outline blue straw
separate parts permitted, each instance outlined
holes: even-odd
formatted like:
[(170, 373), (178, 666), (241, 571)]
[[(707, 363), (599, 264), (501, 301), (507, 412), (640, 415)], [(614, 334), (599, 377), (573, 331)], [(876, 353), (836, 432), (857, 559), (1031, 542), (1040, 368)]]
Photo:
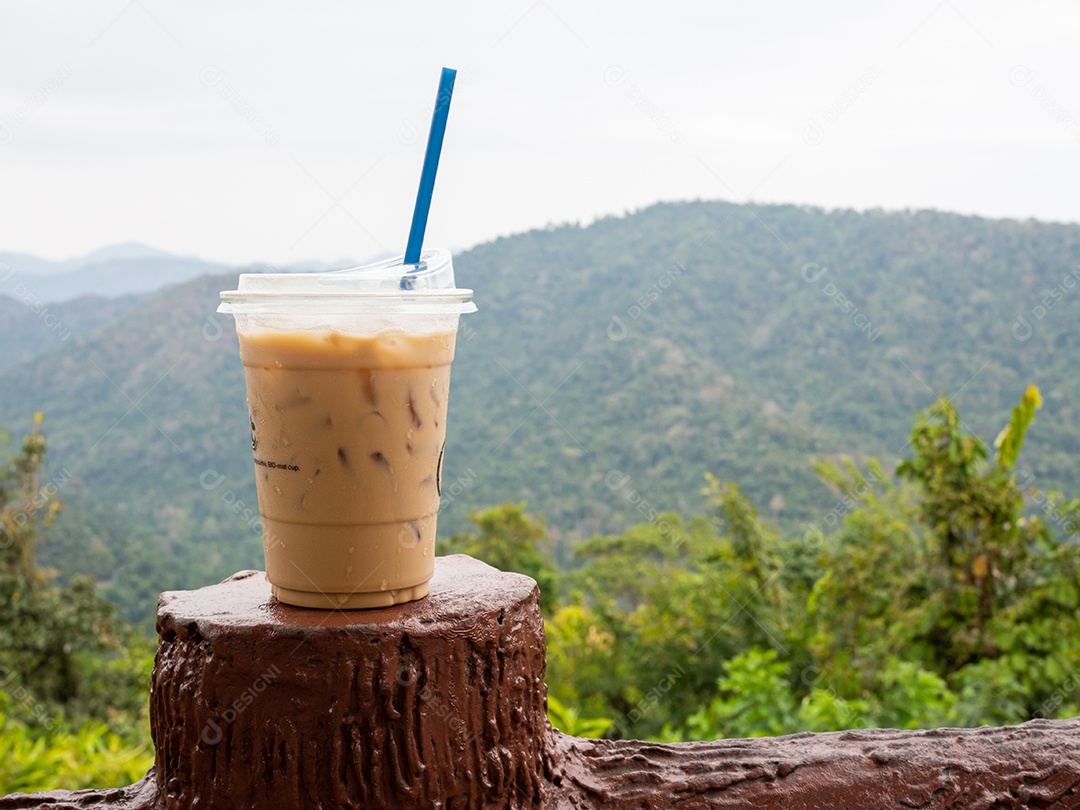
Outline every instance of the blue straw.
[(406, 265), (419, 263), (421, 252), (445, 130), (456, 74), (456, 70), (443, 67), (442, 71), (416, 200), (404, 261)]

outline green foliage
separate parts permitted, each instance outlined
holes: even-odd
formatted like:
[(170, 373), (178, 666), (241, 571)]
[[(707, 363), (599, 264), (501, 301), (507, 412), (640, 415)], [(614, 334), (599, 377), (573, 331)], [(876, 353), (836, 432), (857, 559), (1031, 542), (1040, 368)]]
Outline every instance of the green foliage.
[[(844, 729), (873, 727), (875, 724), (869, 719), (871, 715), (871, 705), (868, 700), (856, 698), (850, 699), (843, 698), (833, 689), (815, 687), (803, 697), (799, 707), (796, 722), (797, 728), (787, 729), (791, 731), (823, 732)], [(713, 736), (721, 736), (724, 730), (713, 730)]]
[(614, 721), (608, 718), (583, 718), (577, 709), (565, 705), (552, 696), (548, 696), (548, 716), (552, 726), (570, 736), (590, 738), (602, 738)]
[(722, 674), (724, 662), (755, 644), (780, 646), (785, 603), (777, 536), (761, 524), (749, 503), (733, 488), (719, 485), (708, 495), (726, 532), (704, 516), (687, 522), (674, 513), (660, 514), (620, 535), (595, 537), (575, 549), (579, 568), (566, 576), (571, 604), (557, 612), (548, 622), (548, 693), (588, 714), (614, 718), (612, 733), (621, 736), (656, 736), (671, 718), (681, 718), (694, 711)]
[(60, 509), (55, 482), (42, 483), (40, 474), (46, 448), (40, 413), (17, 453), (10, 452), (0, 473), (0, 524), (3, 554), (0, 560), (0, 746), (8, 753), (0, 767), (0, 784), (6, 790), (117, 785), (139, 778), (148, 765), (147, 688), (152, 651), (148, 640), (118, 620), (115, 608), (97, 595), (92, 578), (73, 575), (66, 584), (57, 585), (53, 573), (37, 569), (36, 552), (44, 530)]
[(923, 669), (915, 663), (900, 660), (894, 656), (889, 659), (884, 668), (875, 674), (873, 694), (879, 699), (875, 708), (866, 710), (873, 718), (873, 726), (908, 729), (942, 726), (957, 722), (956, 708), (959, 700), (944, 678), (934, 672)]
[(558, 591), (556, 569), (547, 552), (549, 536), (542, 520), (525, 514), (526, 503), (508, 503), (472, 514), (470, 519), (479, 531), (454, 535), (440, 548), (440, 553), (447, 554), (461, 553), (477, 558), (501, 570), (526, 574), (536, 580), (540, 588), (542, 609), (547, 616), (556, 608)]
[(1034, 599), (1040, 604), (1040, 620), (1052, 621), (1062, 613), (1046, 589), (1068, 601), (1068, 587), (1060, 574), (1076, 570), (1075, 548), (1057, 542), (1039, 518), (1025, 519), (1022, 494), (1011, 473), (1024, 432), (1041, 400), (1037, 387), (1028, 389), (1000, 438), (998, 459), (988, 463), (986, 447), (977, 438), (963, 434), (958, 414), (948, 401), (942, 401), (916, 429), (911, 439), (916, 456), (900, 464), (898, 474), (918, 484), (923, 522), (930, 530), (930, 543), (917, 563), (926, 602), (923, 611), (926, 621), (918, 634), (927, 646), (931, 663), (948, 675), (982, 659), (1003, 656), (1005, 646), (1039, 647), (1039, 637), (1026, 632), (1021, 640), (1013, 630), (1012, 614)]
[(116, 619), (115, 609), (96, 594), (92, 581), (84, 577), (74, 578), (67, 586), (59, 587), (40, 577), (27, 580), (3, 573), (0, 577), (0, 669), (17, 683), (33, 692), (38, 699), (63, 708), (67, 716), (77, 719), (105, 716), (109, 711), (137, 715), (143, 703), (142, 694), (148, 682), (143, 662), (150, 658), (152, 650), (145, 637), (126, 628)]
[(893, 657), (874, 679), (874, 688), (865, 697), (845, 698), (834, 689), (818, 685), (822, 673), (815, 668), (804, 670), (800, 678), (792, 680), (790, 664), (779, 661), (775, 650), (762, 651), (755, 647), (725, 663), (725, 675), (717, 683), (717, 696), (687, 718), (682, 731), (684, 740), (767, 736), (806, 731), (829, 731), (852, 728), (887, 727), (908, 729), (941, 726), (953, 721), (958, 700), (941, 677)]
[(598, 715), (609, 709), (608, 697), (603, 687), (608, 683), (624, 684), (632, 677), (625, 657), (616, 646), (616, 637), (592, 610), (580, 604), (571, 604), (560, 607), (545, 623), (547, 646), (547, 676), (549, 703), (553, 699), (579, 710), (584, 715)]
[(12, 702), (9, 696), (0, 691), (0, 748), (5, 752), (0, 761), (0, 795), (16, 792), (33, 792), (61, 787), (66, 789), (99, 788), (122, 786), (138, 781), (153, 764), (154, 756), (147, 740), (133, 745), (100, 722), (90, 721), (73, 730), (52, 721), (44, 730), (28, 726), (7, 714)]
[(687, 739), (715, 739), (719, 737), (757, 737), (783, 734), (795, 727), (796, 705), (789, 681), (790, 665), (777, 660), (777, 654), (775, 650), (762, 651), (755, 647), (728, 660), (724, 665), (725, 674), (717, 682), (718, 695), (709, 704), (693, 714), (686, 721)]
[[(855, 473), (849, 470), (851, 486), (861, 492), (860, 507), (849, 515), (824, 554), (822, 570), (808, 605), (816, 629), (810, 644), (828, 682), (844, 696), (882, 695), (878, 721), (901, 726), (949, 721), (964, 724), (1017, 722), (1034, 716), (1080, 666), (1080, 629), (1075, 606), (1080, 595), (1076, 586), (1080, 548), (1055, 535), (1039, 516), (1025, 515), (1023, 494), (1011, 474), (1027, 426), (1040, 402), (1038, 389), (1029, 387), (1001, 436), (998, 457), (990, 462), (985, 444), (965, 431), (952, 403), (942, 399), (928, 414), (919, 417), (911, 441), (913, 456), (899, 464), (898, 473), (914, 485), (907, 488), (884, 487), (882, 494), (855, 485)], [(916, 702), (903, 693), (918, 684), (925, 693)], [(828, 477), (838, 482), (840, 473), (832, 467)], [(900, 695), (890, 710), (888, 695)], [(920, 706), (921, 714), (912, 714), (910, 705)]]
[(1035, 411), (1041, 407), (1043, 403), (1039, 389), (1031, 384), (1027, 389), (1020, 403), (1014, 408), (1009, 422), (995, 440), (994, 446), (998, 449), (997, 458), (997, 463), (1007, 470), (1011, 470), (1015, 467), (1026, 433), (1027, 429), (1034, 419)]
[(993, 460), (979, 438), (967, 432), (952, 403), (944, 399), (916, 420), (909, 457), (899, 464), (897, 482), (872, 458), (862, 468), (851, 460), (819, 461), (817, 471), (839, 499), (831, 520), (786, 540), (764, 524), (735, 487), (708, 475), (704, 495), (715, 511), (716, 524), (663, 514), (620, 535), (595, 537), (577, 547), (579, 568), (566, 576), (571, 601), (548, 621), (549, 688), (560, 701), (587, 714), (614, 718), (608, 736), (695, 739), (883, 726), (903, 728), (1015, 723), (1037, 716), (1063, 716), (1080, 705), (1080, 548), (1072, 539), (1075, 501), (1042, 497), (1043, 516), (1032, 514), (1013, 472), (1023, 437), (1041, 397), (1031, 386), (1016, 409)]
[(32, 430), (23, 437), (20, 452), (6, 460), (5, 468), (0, 471), (0, 569), (6, 575), (31, 579), (36, 567), (35, 555), (38, 538), (38, 525), (50, 523), (61, 507), (54, 499), (55, 487), (41, 486), (39, 479), (45, 452), (45, 442), (41, 427), (44, 417), (39, 411), (34, 417)]

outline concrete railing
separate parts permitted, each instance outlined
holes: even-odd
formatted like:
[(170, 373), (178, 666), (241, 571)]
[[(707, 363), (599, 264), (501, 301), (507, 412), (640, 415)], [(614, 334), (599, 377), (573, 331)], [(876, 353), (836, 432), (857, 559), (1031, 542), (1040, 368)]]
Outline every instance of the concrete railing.
[(138, 785), (110, 790), (60, 791), (0, 798), (0, 810), (19, 808), (275, 808), (624, 808), (1080, 808), (1080, 721), (1034, 721), (1016, 727), (919, 731), (874, 730), (676, 744), (576, 739), (552, 730), (546, 719), (545, 648), (538, 589), (530, 578), (498, 571), (467, 557), (438, 558), (431, 594), (419, 602), (373, 611), (322, 612), (282, 606), (271, 599), (268, 585), (259, 572), (243, 572), (216, 586), (162, 595), (158, 616), (159, 645), (151, 688), (151, 727), (156, 750), (156, 764)]

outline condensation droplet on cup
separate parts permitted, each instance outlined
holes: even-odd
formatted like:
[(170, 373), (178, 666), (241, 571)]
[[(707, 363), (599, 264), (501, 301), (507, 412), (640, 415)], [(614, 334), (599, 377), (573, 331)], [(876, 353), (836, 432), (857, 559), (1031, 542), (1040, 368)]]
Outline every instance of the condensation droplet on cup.
[(353, 571), (353, 566), (350, 565), (346, 567), (346, 573), (349, 574)]
[(282, 491), (279, 487), (275, 485), (274, 489), (277, 495), (280, 496), (282, 495)]
[(355, 549), (354, 545), (348, 548), (349, 553), (354, 553)]
[(380, 584), (380, 590), (385, 592), (388, 588), (388, 581), (385, 579), (383, 579)]

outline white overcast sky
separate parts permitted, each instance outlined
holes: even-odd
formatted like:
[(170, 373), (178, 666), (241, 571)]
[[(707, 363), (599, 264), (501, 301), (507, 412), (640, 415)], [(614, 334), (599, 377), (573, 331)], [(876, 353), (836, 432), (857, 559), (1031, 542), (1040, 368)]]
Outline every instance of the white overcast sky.
[(558, 0), (453, 3), (439, 2), (171, 2), (144, 0), (51, 3), (5, 0), (0, 7), (0, 251), (21, 251), (55, 259), (78, 256), (109, 244), (131, 241), (227, 262), (363, 259), (404, 248), (440, 66), (460, 70), (425, 245), (461, 248), (527, 229), (633, 210), (661, 200), (716, 199), (806, 203), (830, 207), (928, 207), (998, 217), (1080, 221), (1080, 3), (1071, 1), (735, 2), (684, 0), (587, 3)]

